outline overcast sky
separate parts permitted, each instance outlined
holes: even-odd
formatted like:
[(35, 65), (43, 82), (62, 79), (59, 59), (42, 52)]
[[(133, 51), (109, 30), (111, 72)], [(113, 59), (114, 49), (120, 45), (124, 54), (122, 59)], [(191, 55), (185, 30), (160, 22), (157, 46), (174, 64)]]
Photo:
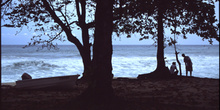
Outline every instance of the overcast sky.
[[(32, 36), (36, 34), (32, 31), (27, 30), (29, 29), (23, 28), (23, 29), (19, 34), (15, 35), (17, 31), (21, 30), (18, 28), (1, 28), (1, 45), (26, 45), (30, 40)], [(137, 33), (136, 35), (132, 35), (132, 37), (130, 38), (125, 38), (127, 37), (122, 35), (122, 36), (118, 37), (114, 35), (113, 36), (113, 45), (151, 45), (155, 42), (151, 39), (150, 39), (139, 41), (140, 36)], [(208, 40), (203, 41), (202, 38), (195, 35), (187, 35), (188, 38), (187, 39), (183, 39), (180, 35), (177, 40), (179, 45), (209, 45), (209, 44)], [(219, 21), (219, 3), (215, 3), (216, 18), (218, 19), (218, 23)], [(56, 41), (60, 45), (72, 45), (71, 43), (67, 41), (63, 42)], [(75, 33), (76, 36), (81, 36), (80, 31), (76, 32)], [(216, 45), (217, 45), (220, 43), (215, 40), (214, 40), (213, 44)], [(4, 24), (4, 23), (1, 19), (2, 24)], [(79, 38), (81, 41), (80, 37)]]

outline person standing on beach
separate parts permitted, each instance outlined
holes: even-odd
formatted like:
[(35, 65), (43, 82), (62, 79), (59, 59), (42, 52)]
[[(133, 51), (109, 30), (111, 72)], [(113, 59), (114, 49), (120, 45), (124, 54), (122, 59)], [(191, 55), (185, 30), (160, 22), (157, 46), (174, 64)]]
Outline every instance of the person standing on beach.
[(192, 76), (192, 72), (193, 70), (192, 66), (192, 62), (189, 56), (185, 56), (185, 54), (183, 54), (181, 55), (185, 58), (184, 59), (186, 70), (186, 77), (188, 75), (188, 71), (190, 71), (190, 76)]
[(173, 62), (170, 68), (170, 72), (172, 76), (176, 76), (178, 72), (178, 70), (176, 66), (176, 62)]

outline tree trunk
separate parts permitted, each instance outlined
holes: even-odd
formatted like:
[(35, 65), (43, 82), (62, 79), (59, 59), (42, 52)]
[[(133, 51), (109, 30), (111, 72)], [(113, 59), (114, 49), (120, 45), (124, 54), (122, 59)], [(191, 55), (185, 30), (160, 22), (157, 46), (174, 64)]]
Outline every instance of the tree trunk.
[[(81, 8), (77, 7), (78, 11), (79, 23), (82, 30), (82, 32), (83, 46), (80, 42), (71, 32), (71, 29), (62, 22), (56, 14), (51, 8), (49, 4), (46, 0), (42, 0), (44, 4), (45, 9), (48, 11), (56, 23), (58, 23), (62, 28), (66, 34), (67, 36), (68, 41), (76, 45), (76, 46), (79, 51), (83, 61), (84, 67), (84, 72), (83, 77), (85, 74), (86, 78), (88, 76), (90, 76), (90, 74), (87, 75), (86, 73), (90, 73), (92, 67), (91, 60), (90, 47), (89, 40), (88, 27), (86, 26), (85, 19), (86, 12), (85, 11), (85, 7), (86, 3), (85, 0), (82, 0), (81, 2), (81, 6), (82, 12), (80, 15), (79, 10)], [(76, 2), (79, 3), (79, 2), (80, 1)], [(79, 4), (76, 5), (79, 6)]]
[(174, 44), (175, 53), (176, 57), (176, 60), (179, 66), (180, 76), (182, 76), (181, 64), (178, 58), (178, 52), (176, 50), (176, 45)]
[(113, 21), (113, 1), (111, 0), (99, 0), (95, 1), (97, 2), (95, 17), (95, 35), (93, 49), (93, 61), (92, 59), (93, 69), (92, 82), (90, 83), (88, 89), (82, 94), (91, 100), (95, 101), (104, 102), (108, 101), (112, 98), (113, 94), (112, 81), (113, 76), (112, 71), (112, 61), (111, 63), (112, 57), (112, 41)]
[[(176, 42), (177, 44), (176, 38), (176, 34), (177, 30), (176, 32), (177, 26), (176, 22), (175, 21), (174, 23), (174, 32), (175, 30), (174, 37), (174, 48), (175, 52), (176, 60), (179, 66), (180, 76), (182, 76), (181, 64), (178, 58), (178, 56), (179, 52), (177, 52), (176, 47)], [(175, 20), (176, 21), (176, 14), (174, 18)]]
[(163, 32), (164, 34), (163, 23), (163, 11), (165, 10), (163, 10), (161, 1), (160, 0), (158, 7), (158, 29), (157, 27), (158, 33), (158, 38), (157, 47), (158, 45), (157, 50), (157, 67), (155, 71), (151, 73), (155, 75), (152, 76), (164, 78), (168, 76), (169, 76), (170, 73), (168, 67), (165, 66), (164, 53), (164, 36)]
[(165, 67), (164, 54), (164, 39), (163, 30), (164, 32), (163, 27), (163, 23), (162, 18), (163, 20), (163, 14), (161, 9), (159, 7), (158, 12), (158, 29), (157, 27), (158, 32), (158, 36), (157, 47), (158, 45), (157, 50), (157, 68), (155, 69), (160, 69)]
[(169, 76), (170, 72), (168, 68), (168, 67), (165, 66), (164, 53), (164, 39), (163, 30), (164, 32), (163, 27), (163, 10), (161, 1), (159, 1), (158, 4), (158, 29), (157, 27), (158, 32), (157, 47), (157, 66), (156, 70), (155, 70), (149, 74), (143, 74), (138, 76), (138, 79), (147, 79), (148, 77), (159, 78), (165, 78)]
[(83, 49), (80, 54), (81, 54), (83, 63), (84, 69), (83, 75), (81, 79), (86, 79), (86, 80), (90, 78), (92, 73), (92, 69), (91, 65), (92, 67), (91, 58), (91, 53), (89, 39), (89, 34), (88, 30), (89, 28), (87, 27), (86, 20), (86, 1), (84, 0), (75, 0), (76, 4), (77, 15), (78, 17), (79, 24), (78, 24), (82, 31), (82, 35)]
[(84, 21), (82, 28), (81, 27), (82, 31), (82, 34), (83, 46), (82, 61), (83, 59), (84, 70), (82, 79), (86, 79), (86, 80), (91, 78), (92, 72), (92, 66), (91, 53), (89, 40), (88, 27), (87, 29), (86, 25)]

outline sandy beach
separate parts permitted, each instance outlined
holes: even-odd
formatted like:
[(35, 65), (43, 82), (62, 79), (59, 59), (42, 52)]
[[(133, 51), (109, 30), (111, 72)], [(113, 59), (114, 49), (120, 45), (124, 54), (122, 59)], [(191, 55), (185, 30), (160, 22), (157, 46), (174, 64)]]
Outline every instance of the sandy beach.
[(66, 90), (18, 90), (12, 87), (16, 84), (14, 83), (6, 83), (1, 85), (1, 110), (95, 110), (104, 108), (110, 110), (219, 110), (219, 79), (200, 78), (190, 77), (181, 77), (183, 78), (163, 79), (164, 80), (154, 79), (140, 80), (123, 78), (113, 79), (112, 86), (113, 86), (115, 95), (118, 97), (118, 100), (108, 105), (81, 105), (77, 102), (77, 98), (86, 88), (88, 84), (84, 81), (78, 81), (78, 84), (75, 88)]

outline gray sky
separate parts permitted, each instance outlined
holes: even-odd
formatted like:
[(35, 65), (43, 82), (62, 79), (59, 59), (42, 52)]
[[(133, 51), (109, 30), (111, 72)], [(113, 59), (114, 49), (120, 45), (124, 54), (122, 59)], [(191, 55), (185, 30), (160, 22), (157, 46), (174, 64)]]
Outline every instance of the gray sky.
[[(30, 40), (32, 36), (36, 34), (32, 31), (28, 30), (27, 28), (23, 28), (23, 29), (19, 34), (15, 35), (17, 30), (18, 31), (21, 29), (17, 28), (1, 28), (1, 44), (4, 45), (26, 45)], [(113, 35), (113, 45), (151, 45), (155, 42), (151, 39), (150, 39), (139, 41), (140, 36), (137, 33), (130, 38), (126, 38), (126, 36), (122, 35), (119, 37), (118, 37), (115, 35)], [(183, 39), (180, 35), (177, 40), (177, 41), (179, 45), (209, 45), (209, 44), (208, 40), (203, 41), (202, 38), (195, 35), (187, 35), (188, 38), (187, 39)], [(219, 23), (219, 3), (215, 3), (215, 9), (216, 17), (218, 20)], [(60, 45), (71, 45), (73, 44), (67, 41), (63, 42), (58, 41), (56, 42)], [(81, 36), (80, 31), (76, 31), (75, 34), (76, 36), (80, 36)], [(214, 40), (213, 44), (216, 45), (217, 45), (220, 43), (215, 40)], [(80, 41), (82, 39), (79, 37), (78, 37)], [(1, 19), (2, 24), (4, 24), (4, 23)]]

